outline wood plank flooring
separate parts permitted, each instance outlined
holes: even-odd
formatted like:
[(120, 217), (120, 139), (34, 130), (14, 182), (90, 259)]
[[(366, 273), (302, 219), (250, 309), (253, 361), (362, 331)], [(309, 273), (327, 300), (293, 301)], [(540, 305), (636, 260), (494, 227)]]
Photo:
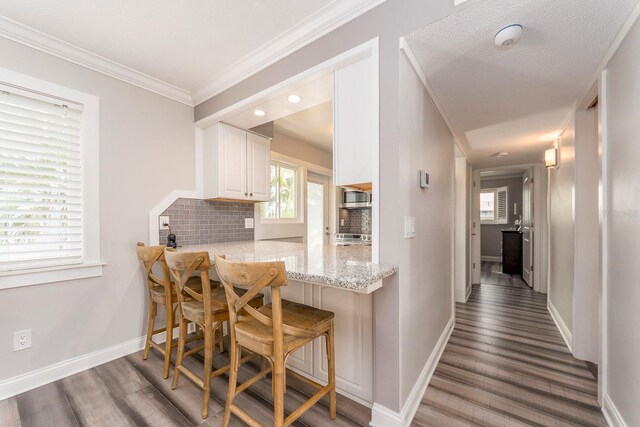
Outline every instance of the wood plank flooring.
[(511, 275), (502, 273), (502, 263), (498, 262), (482, 261), (481, 264), (481, 284), (497, 285), (520, 288), (529, 288), (529, 287), (520, 276)]
[[(220, 426), (226, 397), (228, 379), (226, 375), (213, 379), (208, 419), (204, 420), (200, 416), (202, 391), (182, 375), (176, 390), (171, 390), (172, 367), (170, 378), (165, 381), (162, 377), (162, 357), (152, 349), (147, 360), (142, 361), (140, 352), (113, 361), (19, 395), (0, 402), (0, 427), (79, 426)], [(292, 425), (298, 426), (333, 426), (348, 427), (369, 425), (371, 414), (370, 409), (338, 394), (338, 418), (331, 421), (328, 414), (328, 401), (326, 397), (315, 405)], [(266, 426), (273, 424), (273, 404), (270, 379), (265, 379), (253, 385), (233, 401)], [(288, 415), (316, 391), (309, 386), (288, 376), (285, 410)], [(241, 369), (239, 381), (244, 381), (260, 370), (256, 365), (246, 364)], [(202, 361), (192, 357), (184, 362), (195, 372), (202, 372)], [(219, 367), (228, 363), (228, 356), (224, 353), (214, 356), (214, 366)], [(231, 426), (245, 425), (237, 418), (232, 416)]]
[(425, 426), (607, 426), (598, 404), (596, 380), (585, 363), (572, 357), (546, 308), (546, 296), (535, 292), (526, 286), (513, 286), (511, 282), (493, 278), (493, 284), (475, 285), (467, 303), (456, 303), (456, 325), (412, 423), (414, 427)]

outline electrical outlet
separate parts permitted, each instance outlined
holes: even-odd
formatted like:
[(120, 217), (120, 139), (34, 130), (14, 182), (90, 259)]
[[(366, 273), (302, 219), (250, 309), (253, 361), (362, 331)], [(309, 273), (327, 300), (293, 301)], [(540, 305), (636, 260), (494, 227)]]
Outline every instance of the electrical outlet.
[(245, 228), (248, 229), (253, 229), (254, 227), (254, 219), (252, 218), (245, 218)]
[(13, 351), (17, 351), (26, 349), (31, 347), (32, 342), (31, 337), (31, 329), (15, 332), (14, 331), (13, 340)]
[(168, 230), (170, 225), (169, 215), (162, 215), (160, 216), (159, 217), (159, 229), (162, 230)]

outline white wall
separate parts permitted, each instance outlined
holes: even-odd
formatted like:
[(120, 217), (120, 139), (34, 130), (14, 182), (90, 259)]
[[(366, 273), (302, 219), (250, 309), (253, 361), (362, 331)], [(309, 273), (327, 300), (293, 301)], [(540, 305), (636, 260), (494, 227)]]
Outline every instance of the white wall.
[(638, 278), (638, 260), (640, 256), (640, 145), (638, 141), (640, 137), (640, 24), (636, 22), (606, 68), (606, 95), (603, 103), (606, 116), (604, 149), (606, 177), (604, 215), (603, 219), (606, 223), (608, 238), (604, 244), (606, 269), (604, 275), (606, 286), (605, 296), (607, 319), (607, 335), (606, 350), (607, 354), (606, 393), (628, 426), (640, 426), (640, 333), (640, 286)]
[(549, 301), (558, 312), (562, 321), (571, 333), (572, 329), (573, 311), (574, 255), (574, 161), (575, 155), (573, 122), (563, 133), (558, 143), (559, 163), (559, 168), (549, 170), (549, 287)]
[[(399, 146), (401, 170), (399, 191), (400, 203), (398, 210), (400, 214), (416, 217), (416, 238), (402, 240), (400, 248), (399, 282), (400, 288), (401, 400), (405, 402), (452, 315), (452, 258), (454, 170), (454, 147), (453, 138), (419, 78), (405, 55), (401, 53), (399, 78), (400, 92), (400, 140), (408, 142)], [(426, 190), (419, 188), (416, 171), (424, 168), (430, 175), (430, 188)]]
[(271, 150), (275, 152), (299, 159), (311, 163), (330, 169), (333, 169), (333, 156), (331, 152), (326, 151), (306, 142), (295, 139), (281, 132), (277, 124), (275, 124), (273, 138), (271, 142)]
[[(134, 249), (136, 242), (148, 240), (148, 216), (150, 209), (173, 189), (193, 190), (195, 185), (193, 109), (160, 96), (7, 40), (0, 37), (1, 66), (8, 69), (100, 97), (100, 209), (101, 255), (106, 264), (103, 277), (98, 278), (0, 290), (0, 382), (8, 378), (142, 336), (145, 330), (146, 308), (146, 289)], [(12, 332), (32, 328), (33, 348), (12, 353)]]

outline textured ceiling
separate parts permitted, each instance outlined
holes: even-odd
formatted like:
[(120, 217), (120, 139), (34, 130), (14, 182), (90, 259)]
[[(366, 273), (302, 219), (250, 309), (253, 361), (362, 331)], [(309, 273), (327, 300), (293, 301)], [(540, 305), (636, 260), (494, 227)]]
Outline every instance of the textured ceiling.
[(279, 133), (283, 133), (295, 139), (308, 143), (328, 152), (333, 152), (333, 117), (332, 102), (328, 102), (316, 106), (277, 120), (274, 123), (277, 128)]
[(0, 15), (16, 21), (184, 89), (190, 90), (233, 64), (324, 7), (332, 7), (338, 0), (191, 0), (187, 1), (165, 0), (93, 0), (89, 1), (67, 0), (38, 0), (28, 1), (0, 0)]
[[(542, 152), (550, 143), (539, 140), (542, 135), (557, 131), (588, 84), (599, 63), (636, 4), (637, 0), (483, 0), (475, 3), (429, 26), (409, 35), (405, 38), (472, 163), (478, 167), (542, 161)], [(498, 29), (513, 22), (524, 26), (522, 40), (510, 50), (502, 51), (494, 47), (493, 38)], [(506, 158), (497, 158), (491, 155), (506, 150), (512, 154)]]

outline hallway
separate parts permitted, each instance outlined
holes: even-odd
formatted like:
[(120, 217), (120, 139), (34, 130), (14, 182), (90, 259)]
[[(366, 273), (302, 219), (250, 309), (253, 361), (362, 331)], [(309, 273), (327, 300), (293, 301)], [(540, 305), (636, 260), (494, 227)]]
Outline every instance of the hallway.
[(508, 426), (531, 425), (558, 426), (607, 426), (597, 402), (597, 383), (585, 363), (572, 357), (546, 308), (546, 297), (527, 288), (504, 286), (505, 282), (497, 285), (475, 285), (467, 303), (456, 303), (456, 325), (415, 416), (412, 426)]

